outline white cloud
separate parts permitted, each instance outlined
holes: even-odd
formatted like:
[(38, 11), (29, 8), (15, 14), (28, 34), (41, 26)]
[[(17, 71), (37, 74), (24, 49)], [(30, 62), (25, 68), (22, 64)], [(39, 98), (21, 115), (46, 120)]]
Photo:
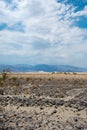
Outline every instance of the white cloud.
[[(36, 0), (13, 0), (12, 4), (8, 4), (4, 2), (6, 1), (1, 0), (0, 3), (0, 23), (5, 23), (8, 25), (8, 28), (0, 32), (0, 54), (4, 56), (7, 55), (11, 55), (25, 58), (20, 60), (29, 59), (30, 59), (30, 63), (33, 64), (41, 63), (58, 64), (71, 64), (81, 66), (83, 66), (82, 61), (83, 63), (84, 58), (84, 54), (87, 54), (86, 52), (87, 48), (87, 38), (86, 33), (87, 35), (87, 29), (82, 29), (74, 25), (74, 18), (84, 15), (85, 17), (87, 13), (87, 7), (85, 7), (83, 11), (80, 11), (75, 13), (74, 11), (74, 7), (70, 5), (66, 5), (63, 3), (59, 3), (58, 4), (56, 0), (42, 0), (44, 1), (39, 0), (35, 1)], [(19, 31), (18, 32), (18, 27), (21, 28), (21, 25), (15, 26), (18, 22), (22, 24), (23, 32)], [(13, 27), (13, 30), (8, 30), (9, 27)]]
[(83, 16), (87, 17), (87, 6), (85, 6), (84, 9), (75, 13), (73, 11), (72, 16), (73, 17)]

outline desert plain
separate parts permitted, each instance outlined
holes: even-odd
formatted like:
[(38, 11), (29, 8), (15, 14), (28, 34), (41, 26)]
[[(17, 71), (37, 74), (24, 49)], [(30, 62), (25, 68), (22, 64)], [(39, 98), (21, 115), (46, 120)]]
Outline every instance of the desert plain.
[(45, 73), (42, 72), (38, 73), (10, 73), (5, 76), (4, 78), (2, 74), (0, 74), (0, 130), (87, 130), (87, 74), (85, 73)]

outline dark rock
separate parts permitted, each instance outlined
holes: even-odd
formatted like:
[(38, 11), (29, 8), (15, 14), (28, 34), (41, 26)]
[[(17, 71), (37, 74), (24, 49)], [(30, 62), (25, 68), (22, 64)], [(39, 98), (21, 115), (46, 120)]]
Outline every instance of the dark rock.
[(84, 127), (80, 126), (76, 126), (77, 130), (84, 130)]
[(45, 108), (41, 106), (40, 109), (41, 110), (43, 110)]
[(4, 95), (4, 90), (2, 89), (0, 89), (0, 95)]
[(77, 122), (79, 120), (76, 118), (74, 118), (74, 121)]
[(55, 110), (50, 114), (54, 114), (57, 113), (57, 110)]
[(59, 106), (64, 105), (64, 101), (62, 100), (60, 100), (56, 102), (56, 105)]

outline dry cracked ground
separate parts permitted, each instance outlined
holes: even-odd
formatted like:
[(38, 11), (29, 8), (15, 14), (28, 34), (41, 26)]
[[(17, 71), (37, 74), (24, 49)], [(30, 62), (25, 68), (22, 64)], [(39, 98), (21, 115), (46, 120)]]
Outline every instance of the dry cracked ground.
[(0, 83), (0, 130), (87, 130), (87, 74), (61, 73), (62, 74), (42, 73), (20, 73), (16, 74), (9, 74), (4, 80), (1, 74)]

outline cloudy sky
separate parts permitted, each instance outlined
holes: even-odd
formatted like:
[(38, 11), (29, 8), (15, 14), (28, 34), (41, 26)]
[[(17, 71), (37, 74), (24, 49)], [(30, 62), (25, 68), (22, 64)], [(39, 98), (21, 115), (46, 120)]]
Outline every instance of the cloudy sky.
[(45, 64), (72, 65), (76, 66), (85, 67), (87, 68), (87, 0), (0, 0), (0, 64)]

